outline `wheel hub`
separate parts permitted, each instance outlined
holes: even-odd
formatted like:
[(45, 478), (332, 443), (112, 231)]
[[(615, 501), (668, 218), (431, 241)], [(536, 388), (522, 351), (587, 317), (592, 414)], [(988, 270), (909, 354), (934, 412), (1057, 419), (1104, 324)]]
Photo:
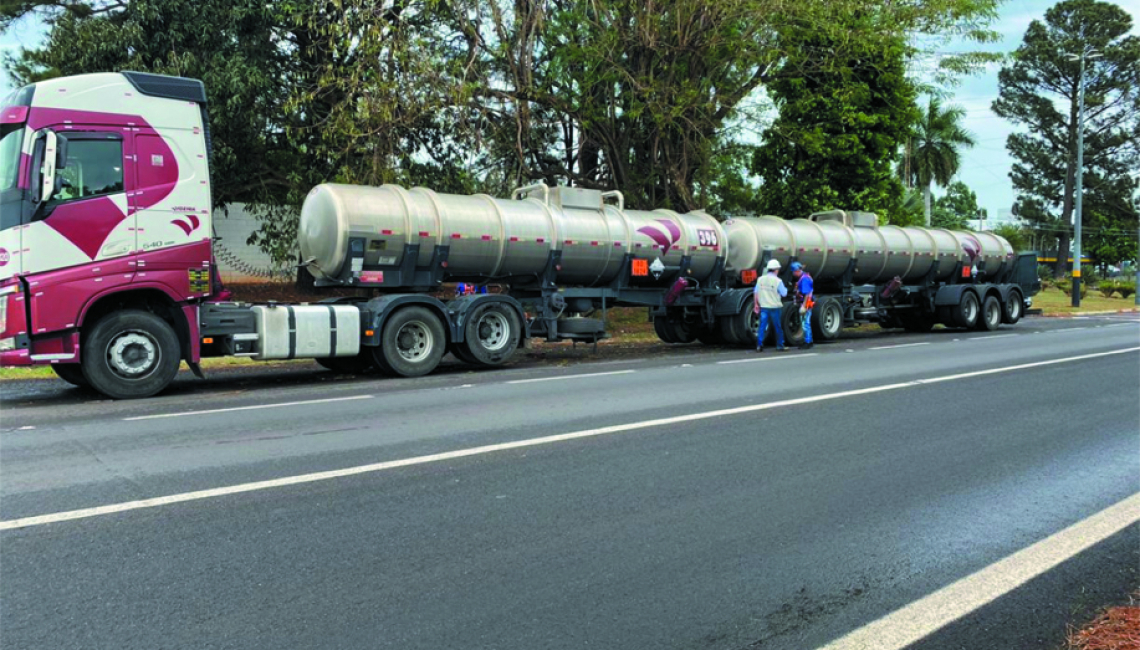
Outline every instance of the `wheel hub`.
[(159, 356), (158, 346), (152, 338), (142, 332), (127, 332), (113, 339), (107, 351), (109, 364), (113, 371), (124, 377), (135, 379), (148, 373), (156, 366)]
[(420, 361), (427, 357), (433, 346), (433, 337), (426, 325), (418, 321), (414, 321), (404, 324), (397, 334), (396, 339), (398, 352), (401, 357), (407, 361), (416, 362)]
[(488, 312), (481, 317), (477, 328), (480, 346), (484, 349), (490, 351), (496, 351), (506, 346), (510, 337), (510, 327), (506, 319), (502, 314), (495, 312)]

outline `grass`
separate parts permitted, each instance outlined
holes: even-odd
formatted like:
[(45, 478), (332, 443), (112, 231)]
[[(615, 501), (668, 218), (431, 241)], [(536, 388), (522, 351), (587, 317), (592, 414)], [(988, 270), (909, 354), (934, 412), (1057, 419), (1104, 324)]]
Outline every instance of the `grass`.
[(1137, 308), (1133, 296), (1126, 299), (1120, 298), (1117, 294), (1110, 298), (1103, 297), (1099, 291), (1089, 291), (1087, 295), (1081, 299), (1081, 305), (1078, 309), (1071, 306), (1071, 297), (1055, 288), (1046, 288), (1033, 297), (1033, 307), (1042, 309), (1046, 316), (1055, 315), (1076, 314), (1100, 311), (1116, 311), (1124, 309), (1133, 309)]

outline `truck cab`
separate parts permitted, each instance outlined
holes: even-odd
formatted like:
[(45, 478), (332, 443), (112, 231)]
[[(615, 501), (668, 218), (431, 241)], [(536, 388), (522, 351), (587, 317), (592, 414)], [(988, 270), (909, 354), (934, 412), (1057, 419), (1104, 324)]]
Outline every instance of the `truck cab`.
[[(201, 81), (132, 72), (85, 75), (45, 81), (16, 90), (4, 99), (0, 112), (0, 327), (0, 365), (9, 366), (52, 363), (61, 377), (80, 384), (88, 381), (80, 368), (82, 346), (97, 346), (105, 381), (120, 386), (123, 396), (149, 391), (149, 384), (166, 384), (182, 360), (197, 362), (195, 306), (211, 296), (211, 204), (206, 97)], [(132, 324), (121, 328), (105, 324), (125, 316)]]

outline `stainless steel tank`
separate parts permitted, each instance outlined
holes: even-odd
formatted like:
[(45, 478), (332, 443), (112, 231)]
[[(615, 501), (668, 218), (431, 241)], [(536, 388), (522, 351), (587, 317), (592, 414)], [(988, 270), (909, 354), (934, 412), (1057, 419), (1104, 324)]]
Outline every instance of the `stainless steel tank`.
[(727, 270), (738, 273), (748, 269), (758, 269), (765, 250), (785, 267), (794, 255), (816, 279), (836, 279), (845, 272), (851, 259), (857, 259), (853, 279), (856, 284), (885, 282), (897, 276), (905, 282), (915, 282), (927, 276), (936, 260), (940, 262), (934, 275), (935, 280), (947, 280), (959, 262), (968, 267), (982, 261), (987, 275), (996, 275), (1014, 260), (1014, 251), (1006, 239), (987, 233), (911, 227), (879, 226), (877, 217), (873, 213), (831, 211), (811, 215), (808, 219), (784, 219), (772, 216), (730, 219), (724, 225), (728, 238)]
[(616, 278), (626, 252), (647, 259), (659, 258), (667, 266), (678, 266), (685, 255), (691, 257), (686, 273), (700, 281), (708, 277), (725, 253), (725, 230), (713, 217), (701, 211), (681, 214), (668, 210), (643, 211), (625, 210), (621, 193), (539, 185), (517, 189), (510, 201), (482, 194), (467, 196), (440, 194), (424, 188), (407, 189), (394, 185), (377, 187), (325, 184), (315, 187), (306, 198), (301, 213), (299, 240), (301, 255), (317, 278), (336, 278), (347, 260), (349, 238), (358, 237), (366, 239), (364, 267), (400, 265), (406, 244), (420, 244), (417, 266), (428, 265), (435, 245), (449, 245), (448, 272), (456, 276), (480, 276), (501, 280), (542, 272), (552, 251), (562, 251), (558, 282), (586, 286), (606, 284)]

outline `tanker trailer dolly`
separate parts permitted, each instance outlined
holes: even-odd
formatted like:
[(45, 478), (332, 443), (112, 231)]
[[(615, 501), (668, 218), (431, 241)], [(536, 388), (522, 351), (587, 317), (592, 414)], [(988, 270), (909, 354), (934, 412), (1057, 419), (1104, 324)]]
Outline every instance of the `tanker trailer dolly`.
[[(813, 333), (818, 341), (835, 340), (843, 327), (864, 323), (878, 323), (885, 327), (901, 327), (912, 332), (928, 331), (938, 322), (948, 327), (995, 330), (1002, 324), (1016, 324), (1039, 289), (1035, 253), (1016, 254), (1006, 240), (990, 233), (880, 225), (876, 214), (864, 212), (825, 211), (806, 218), (786, 220), (778, 217), (738, 218), (725, 223), (729, 241), (728, 270), (736, 285), (749, 283), (769, 258), (779, 260), (786, 269), (792, 261), (800, 261), (814, 278), (816, 307), (813, 313)], [(727, 291), (717, 309), (726, 336), (741, 331), (739, 324), (751, 316), (742, 288)], [(797, 344), (804, 339), (800, 320), (789, 305), (782, 318), (789, 344)]]

